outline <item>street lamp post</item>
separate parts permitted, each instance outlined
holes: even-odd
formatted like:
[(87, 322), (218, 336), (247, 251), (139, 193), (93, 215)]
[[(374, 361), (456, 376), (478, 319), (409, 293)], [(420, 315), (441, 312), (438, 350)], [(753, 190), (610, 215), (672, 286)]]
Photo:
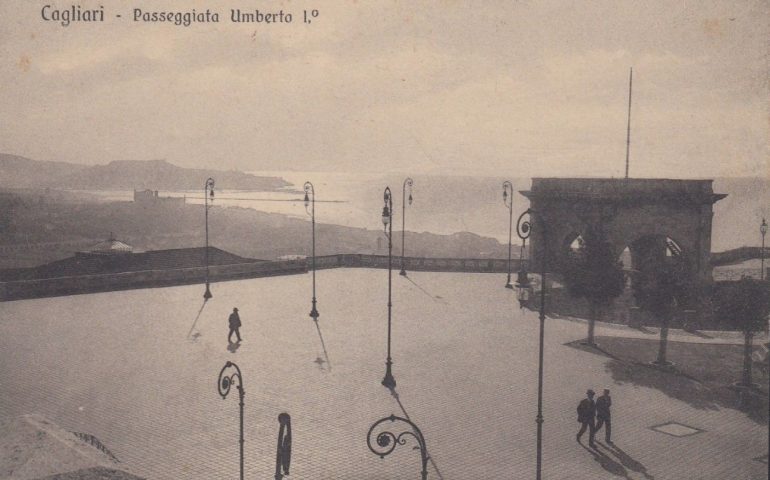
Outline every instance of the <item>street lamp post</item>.
[(304, 199), (304, 205), (307, 212), (309, 205), (312, 209), (307, 213), (311, 216), (312, 232), (312, 308), (309, 315), (316, 323), (319, 316), (316, 306), (316, 266), (315, 243), (315, 196), (313, 184), (307, 180), (304, 185), (305, 196)]
[(206, 269), (205, 274), (205, 282), (206, 286), (204, 296), (205, 301), (213, 297), (210, 290), (209, 269), (209, 228), (208, 224), (209, 202), (209, 196), (213, 204), (214, 198), (214, 190), (215, 182), (213, 178), (208, 178), (205, 183), (204, 188), (204, 198), (205, 220), (205, 253), (204, 251)]
[(401, 261), (401, 267), (400, 276), (406, 276), (404, 255), (405, 247), (405, 211), (407, 199), (406, 198), (406, 191), (408, 186), (409, 190), (408, 202), (410, 206), (413, 200), (412, 193), (413, 180), (408, 177), (404, 180), (402, 194), (402, 238)]
[(765, 272), (764, 268), (765, 248), (765, 236), (767, 232), (768, 226), (764, 217), (760, 226), (760, 232), (762, 237), (761, 258), (761, 280), (764, 280)]
[[(238, 366), (228, 360), (220, 372), (218, 380), (218, 391), (224, 400), (229, 393), (231, 387), (236, 379), (238, 382), (236, 386), (239, 396), (240, 418), (240, 435), (239, 439), (240, 447), (240, 480), (244, 480), (244, 398), (245, 392), (243, 388), (243, 382), (241, 372)], [(225, 375), (225, 370), (232, 367), (236, 371), (230, 375)]]
[(384, 227), (385, 234), (388, 239), (388, 301), (387, 305), (388, 315), (387, 359), (386, 364), (386, 372), (382, 384), (387, 388), (393, 390), (396, 386), (396, 382), (392, 374), (391, 339), (392, 299), (392, 229), (393, 211), (392, 196), (390, 188), (386, 187), (384, 191), (384, 205), (382, 213), (382, 220)]
[[(526, 250), (526, 238), (523, 238), (520, 253), (520, 268), (517, 274), (517, 279), (514, 286), (518, 289), (517, 297), (519, 302), (520, 308), (524, 308), (525, 305), (529, 300), (532, 289), (532, 287), (528, 277), (526, 263), (525, 265), (524, 253)], [(517, 227), (517, 234), (519, 234), (518, 229), (518, 224)]]
[(509, 229), (508, 252), (508, 264), (507, 281), (504, 288), (513, 289), (513, 285), (511, 283), (511, 251), (512, 229), (512, 211), (513, 189), (512, 183), (507, 180), (503, 182), (503, 198), (505, 206), (509, 209)]
[[(542, 425), (544, 421), (542, 412), (543, 382), (544, 341), (545, 309), (546, 268), (547, 256), (546, 227), (541, 216), (535, 210), (529, 209), (521, 214), (517, 221), (517, 234), (524, 243), (531, 233), (533, 226), (529, 219), (522, 221), (525, 216), (532, 218), (533, 214), (537, 220), (534, 226), (538, 228), (542, 243), (541, 250), (541, 278), (540, 295), (539, 318), (540, 322), (539, 339), (538, 382), (538, 393), (536, 422), (537, 426), (537, 444), (536, 479), (541, 480), (542, 460)], [(521, 289), (529, 288), (529, 281), (526, 275), (526, 271), (522, 270), (516, 285)]]
[[(406, 436), (411, 436), (417, 441), (418, 445), (415, 449), (420, 449), (422, 470), (421, 471), (421, 480), (427, 480), (427, 463), (429, 458), (424, 437), (421, 431), (413, 422), (406, 418), (399, 417), (392, 414), (390, 416), (380, 419), (371, 426), (367, 435), (367, 443), (370, 450), (375, 454), (383, 458), (393, 452), (397, 445), (404, 445), (406, 442)], [(406, 430), (398, 434), (395, 434), (389, 431), (383, 431), (377, 434), (375, 438), (376, 447), (372, 444), (373, 434), (378, 425), (388, 421), (392, 423), (398, 421), (408, 424), (412, 430)]]

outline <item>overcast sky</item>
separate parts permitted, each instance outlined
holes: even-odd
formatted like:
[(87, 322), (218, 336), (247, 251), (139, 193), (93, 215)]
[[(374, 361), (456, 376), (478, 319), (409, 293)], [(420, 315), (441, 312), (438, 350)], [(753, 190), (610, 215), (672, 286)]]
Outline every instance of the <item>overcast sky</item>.
[[(165, 159), (181, 166), (248, 170), (351, 171), (510, 175), (624, 176), (629, 66), (634, 68), (631, 155), (631, 177), (768, 176), (768, 2), (764, 0), (729, 1), (462, 1), (242, 1), (176, 2), (169, 0), (79, 1), (83, 8), (105, 7), (105, 23), (62, 25), (40, 19), (44, 0), (0, 1), (0, 151), (40, 159), (92, 164), (124, 159)], [(218, 10), (219, 24), (194, 24), (189, 27), (133, 22), (132, 8), (155, 10)], [(293, 12), (292, 24), (232, 24), (229, 19), (229, 8)], [(311, 25), (302, 24), (303, 7), (321, 12)]]

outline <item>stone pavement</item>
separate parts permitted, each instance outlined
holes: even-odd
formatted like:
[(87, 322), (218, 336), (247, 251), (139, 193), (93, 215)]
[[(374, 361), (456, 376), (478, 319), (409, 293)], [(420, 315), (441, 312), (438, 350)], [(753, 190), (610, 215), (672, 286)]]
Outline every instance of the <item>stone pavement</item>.
[[(408, 278), (393, 275), (393, 372), (398, 383), (396, 399), (381, 384), (386, 353), (387, 272), (381, 270), (341, 269), (317, 272), (319, 324), (330, 362), (326, 362), (318, 332), (310, 318), (310, 275), (277, 277), (212, 284), (213, 298), (201, 309), (203, 288), (198, 285), (3, 303), (0, 318), (0, 419), (40, 412), (69, 430), (96, 435), (120, 461), (119, 468), (149, 479), (232, 479), (238, 475), (238, 404), (236, 391), (224, 400), (217, 394), (217, 375), (227, 359), (236, 362), (244, 374), (246, 478), (273, 478), (279, 414), (284, 411), (292, 415), (293, 452), (290, 479), (419, 478), (420, 457), (408, 442), (383, 459), (369, 452), (365, 435), (373, 422), (392, 413), (410, 417), (423, 431), (431, 457), (429, 478), (534, 478), (538, 319), (536, 313), (518, 309), (514, 292), (504, 289), (504, 276), (488, 274), (410, 273)], [(543, 479), (767, 479), (767, 464), (752, 459), (768, 454), (768, 430), (734, 409), (700, 409), (653, 389), (614, 381), (605, 358), (564, 345), (585, 335), (585, 324), (548, 318), (545, 345)], [(577, 403), (587, 388), (613, 390), (613, 436), (618, 448), (595, 455), (575, 442)], [(243, 343), (233, 354), (227, 350), (227, 316), (235, 305), (241, 310)], [(699, 430), (695, 435), (676, 437), (649, 428), (673, 421)], [(185, 337), (195, 321), (192, 339)]]

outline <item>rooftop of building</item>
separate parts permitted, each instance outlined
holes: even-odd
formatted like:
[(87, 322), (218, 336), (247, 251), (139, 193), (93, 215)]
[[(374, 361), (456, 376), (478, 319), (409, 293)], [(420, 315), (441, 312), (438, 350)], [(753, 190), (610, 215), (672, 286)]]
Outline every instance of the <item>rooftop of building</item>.
[(520, 191), (526, 197), (531, 199), (544, 198), (575, 199), (631, 199), (642, 198), (663, 201), (669, 200), (692, 201), (703, 203), (713, 203), (727, 196), (725, 194), (713, 193), (712, 180), (707, 179), (697, 180), (632, 178), (532, 178), (531, 190)]

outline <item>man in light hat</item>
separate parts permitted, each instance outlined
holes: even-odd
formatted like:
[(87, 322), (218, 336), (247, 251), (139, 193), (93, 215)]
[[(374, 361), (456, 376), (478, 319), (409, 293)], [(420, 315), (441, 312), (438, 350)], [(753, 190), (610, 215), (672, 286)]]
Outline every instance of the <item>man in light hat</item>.
[(581, 423), (581, 427), (577, 434), (576, 438), (579, 443), (587, 428), (589, 431), (589, 446), (595, 448), (596, 446), (594, 442), (595, 426), (596, 405), (593, 399), (595, 392), (590, 389), (587, 392), (587, 397), (580, 402), (577, 408), (578, 422)]
[(235, 332), (238, 342), (241, 342), (241, 337), (239, 331), (241, 325), (241, 321), (238, 312), (238, 308), (233, 308), (233, 312), (229, 315), (229, 325), (230, 329), (228, 337), (228, 343), (232, 343), (231, 337)]

